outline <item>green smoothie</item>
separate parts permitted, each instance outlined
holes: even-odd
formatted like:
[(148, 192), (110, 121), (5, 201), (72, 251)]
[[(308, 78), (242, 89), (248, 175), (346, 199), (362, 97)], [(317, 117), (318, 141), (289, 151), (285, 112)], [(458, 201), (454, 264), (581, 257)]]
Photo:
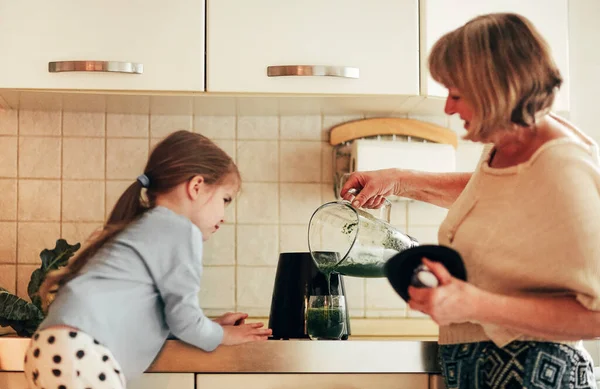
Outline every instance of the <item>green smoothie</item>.
[(343, 307), (321, 307), (317, 308), (308, 308), (307, 313), (307, 332), (311, 339), (326, 340), (336, 340), (340, 339), (344, 332), (346, 319), (345, 310)]

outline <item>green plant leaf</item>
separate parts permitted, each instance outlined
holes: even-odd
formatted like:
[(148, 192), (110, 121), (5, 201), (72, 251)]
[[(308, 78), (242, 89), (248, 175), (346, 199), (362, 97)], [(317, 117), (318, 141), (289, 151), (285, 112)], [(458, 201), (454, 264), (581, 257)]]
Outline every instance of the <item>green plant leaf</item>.
[(46, 273), (40, 268), (37, 268), (32, 274), (28, 286), (28, 294), (31, 300), (40, 310), (42, 309), (41, 304), (41, 299), (39, 296), (39, 288), (45, 278)]
[(16, 331), (19, 336), (31, 336), (44, 318), (43, 312), (33, 304), (11, 293), (4, 288), (0, 288), (0, 326), (5, 327), (10, 326)]
[(48, 272), (67, 265), (68, 261), (80, 247), (81, 243), (77, 243), (74, 245), (69, 245), (66, 240), (62, 239), (56, 240), (56, 247), (52, 250), (44, 249), (40, 254), (42, 264), (40, 268), (35, 270), (32, 274), (28, 287), (28, 294), (32, 302), (41, 310), (41, 300), (39, 296), (39, 287), (43, 282)]
[(68, 261), (80, 247), (81, 243), (77, 243), (74, 245), (69, 245), (65, 239), (57, 239), (55, 248), (52, 250), (44, 249), (40, 254), (40, 256), (42, 263), (41, 269), (46, 273), (52, 270), (55, 270), (63, 266), (67, 265)]

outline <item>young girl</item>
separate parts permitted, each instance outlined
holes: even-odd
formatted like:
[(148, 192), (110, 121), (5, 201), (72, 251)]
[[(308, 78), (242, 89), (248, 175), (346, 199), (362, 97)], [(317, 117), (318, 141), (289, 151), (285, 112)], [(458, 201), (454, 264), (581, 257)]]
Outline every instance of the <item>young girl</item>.
[(272, 331), (262, 328), (262, 323), (245, 324), (246, 313), (228, 313), (213, 321), (207, 318), (199, 306), (198, 295), (202, 270), (202, 243), (218, 230), (224, 216), (224, 210), (238, 191), (241, 179), (236, 166), (229, 156), (206, 137), (186, 131), (177, 131), (157, 145), (151, 154), (143, 174), (121, 195), (101, 233), (65, 267), (48, 275), (39, 292), (48, 305), (48, 296), (57, 294), (48, 310), (47, 316), (33, 337), (25, 357), (25, 374), (30, 388), (61, 389), (107, 388), (112, 389), (125, 388), (127, 381), (142, 374), (158, 354), (170, 332), (182, 341), (211, 352), (220, 344), (231, 345), (257, 340), (266, 340)]

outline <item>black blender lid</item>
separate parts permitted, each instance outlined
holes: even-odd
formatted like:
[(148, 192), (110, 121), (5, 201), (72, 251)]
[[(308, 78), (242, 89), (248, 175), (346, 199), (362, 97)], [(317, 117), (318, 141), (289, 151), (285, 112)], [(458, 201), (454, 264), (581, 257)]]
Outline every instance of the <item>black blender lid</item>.
[(442, 263), (453, 277), (466, 281), (467, 277), (466, 270), (462, 258), (458, 252), (451, 248), (445, 246), (435, 245), (423, 245), (407, 249), (395, 255), (388, 260), (384, 266), (384, 272), (395, 291), (400, 295), (404, 301), (409, 302), (408, 289), (415, 269), (422, 264), (422, 258), (425, 257), (432, 261)]

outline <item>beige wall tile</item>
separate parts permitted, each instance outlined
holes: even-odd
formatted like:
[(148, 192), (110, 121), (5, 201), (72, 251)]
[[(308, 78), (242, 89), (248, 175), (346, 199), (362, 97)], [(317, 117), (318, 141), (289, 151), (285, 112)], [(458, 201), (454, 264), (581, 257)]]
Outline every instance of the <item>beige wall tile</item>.
[(129, 179), (134, 180), (138, 175), (142, 174), (148, 158), (149, 145), (147, 140), (143, 139), (107, 139), (107, 151), (106, 160), (107, 170), (106, 175), (107, 179)]
[(105, 185), (103, 181), (63, 181), (62, 221), (104, 221), (105, 209)]
[(69, 112), (92, 113), (99, 112), (104, 113), (106, 110), (106, 104), (107, 96), (100, 94), (85, 94), (74, 93), (63, 95), (63, 110), (65, 113)]
[(211, 139), (236, 139), (236, 116), (201, 116), (195, 115), (193, 126), (195, 132), (197, 132)]
[(274, 183), (245, 183), (237, 200), (237, 223), (260, 223), (265, 224), (274, 223), (278, 223), (279, 217), (279, 195), (278, 184)]
[(106, 114), (103, 112), (63, 112), (63, 136), (79, 136), (100, 137), (104, 137), (105, 133), (105, 118)]
[(64, 179), (105, 179), (105, 138), (63, 138), (63, 155), (62, 174)]
[(280, 135), (281, 139), (294, 140), (321, 140), (322, 120), (320, 115), (314, 115), (310, 116), (280, 116)]
[(365, 299), (366, 279), (362, 278), (354, 277), (344, 277), (344, 284), (346, 292), (346, 301), (351, 317), (364, 317), (365, 313)]
[[(213, 142), (224, 151), (236, 162), (238, 157), (238, 154), (236, 149), (237, 145), (237, 141), (235, 140), (214, 139)], [(239, 163), (238, 165), (238, 169), (240, 169)]]
[(237, 225), (237, 243), (235, 246), (237, 250), (237, 264), (244, 266), (277, 266), (279, 250), (279, 237), (278, 235), (279, 229), (277, 225)]
[(153, 115), (150, 116), (150, 136), (156, 138), (163, 138), (173, 132), (180, 130), (192, 130), (192, 115)]
[(18, 185), (18, 216), (19, 220), (28, 221), (60, 221), (61, 189), (59, 180), (26, 180), (20, 179)]
[(419, 201), (413, 201), (408, 204), (408, 223), (411, 227), (416, 226), (439, 226), (446, 217), (448, 210), (431, 204)]
[(461, 172), (473, 172), (482, 156), (484, 144), (469, 142), (460, 142), (456, 152), (456, 171)]
[(240, 116), (237, 121), (237, 139), (266, 140), (271, 140), (279, 138), (279, 118), (276, 116)]
[(61, 111), (43, 111), (21, 110), (19, 113), (19, 135), (36, 135), (57, 136), (61, 135)]
[(0, 287), (5, 289), (12, 293), (16, 293), (16, 265), (10, 264), (0, 264)]
[(280, 224), (300, 224), (305, 223), (308, 225), (310, 218), (316, 209), (322, 204), (321, 199), (321, 184), (280, 184)]
[(117, 201), (124, 192), (134, 181), (132, 180), (125, 180), (123, 181), (106, 181), (106, 207), (105, 218), (108, 218)]
[(386, 278), (371, 278), (366, 280), (366, 305), (367, 315), (369, 315), (369, 311), (375, 311), (391, 309), (392, 310), (405, 311), (406, 305), (402, 299), (394, 290)]
[(53, 137), (19, 137), (19, 177), (30, 178), (61, 178), (61, 139)]
[(0, 110), (0, 134), (7, 135), (18, 135), (18, 110)]
[(237, 141), (237, 157), (238, 165), (243, 181), (266, 182), (278, 182), (279, 176), (279, 166), (278, 141)]
[(237, 309), (240, 310), (247, 308), (258, 308), (269, 309), (271, 302), (275, 276), (276, 271), (276, 267), (248, 267), (238, 266), (237, 271)]
[(203, 259), (203, 264), (207, 266), (216, 265), (235, 265), (235, 225), (231, 224), (223, 224), (219, 230), (207, 241), (204, 242)]
[(236, 115), (236, 108), (239, 97), (229, 96), (222, 96), (218, 97), (212, 96), (209, 99), (207, 94), (196, 94), (193, 99), (193, 111), (194, 115), (227, 115), (231, 116)]
[(235, 266), (215, 267), (206, 266), (203, 270), (199, 299), (201, 308), (216, 309), (214, 308), (235, 310)]
[(168, 96), (154, 95), (150, 97), (150, 114), (155, 115), (177, 116), (180, 115), (192, 115), (194, 107), (194, 97), (190, 96)]
[(332, 183), (325, 183), (321, 185), (321, 189), (322, 196), (321, 200), (322, 204), (324, 204), (328, 202), (335, 201), (337, 200), (335, 196), (334, 187)]
[(12, 178), (17, 176), (17, 149), (18, 151), (17, 142), (18, 138), (15, 136), (0, 136), (0, 177), (8, 178)]
[(408, 207), (410, 206), (410, 202), (406, 201), (394, 201), (392, 203), (390, 215), (391, 224), (405, 231), (407, 229)]
[(321, 142), (282, 141), (280, 144), (280, 176), (281, 182), (321, 182)]
[(106, 111), (109, 113), (120, 113), (150, 115), (150, 96), (128, 95), (114, 95), (108, 95), (106, 99)]
[(56, 244), (56, 240), (60, 238), (60, 222), (48, 222), (44, 223), (36, 222), (20, 222), (18, 228), (18, 264), (40, 264), (40, 252), (45, 249), (53, 249)]
[(39, 268), (39, 265), (17, 265), (17, 273), (16, 277), (17, 285), (17, 295), (25, 300), (30, 301), (28, 296), (27, 289), (31, 276), (32, 272)]
[(321, 176), (321, 181), (327, 183), (333, 183), (334, 179), (333, 148), (329, 143), (323, 141), (322, 145), (321, 170), (322, 171)]
[(0, 196), (0, 220), (10, 220), (14, 221), (17, 220), (17, 179), (0, 179), (0, 193), (2, 193), (2, 196)]
[(297, 225), (279, 225), (279, 252), (309, 252), (308, 243), (308, 223)]
[(107, 125), (106, 132), (108, 137), (131, 137), (148, 138), (150, 134), (149, 127), (150, 116), (147, 114), (129, 114), (107, 113)]
[(61, 237), (66, 240), (70, 244), (81, 243), (82, 245), (89, 239), (92, 234), (102, 228), (102, 223), (78, 222), (80, 223), (62, 223), (62, 232)]
[(15, 264), (16, 260), (17, 226), (17, 222), (0, 222), (0, 263), (5, 264)]

